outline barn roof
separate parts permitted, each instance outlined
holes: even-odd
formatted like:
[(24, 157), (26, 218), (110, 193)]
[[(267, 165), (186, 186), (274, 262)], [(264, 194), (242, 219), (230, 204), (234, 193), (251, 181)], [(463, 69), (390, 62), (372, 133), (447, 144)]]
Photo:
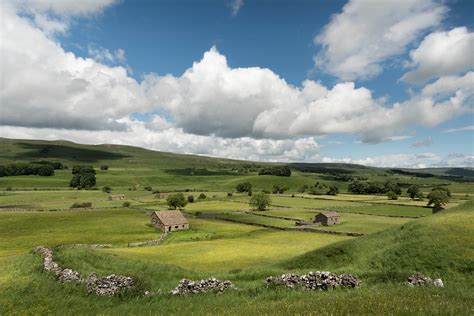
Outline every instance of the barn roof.
[(339, 214), (337, 212), (333, 211), (326, 211), (318, 213), (321, 214), (327, 217), (327, 218), (334, 217), (339, 217)]
[(188, 222), (181, 212), (178, 210), (172, 210), (170, 211), (155, 211), (154, 213), (162, 223), (163, 225), (168, 226), (179, 225), (188, 224)]

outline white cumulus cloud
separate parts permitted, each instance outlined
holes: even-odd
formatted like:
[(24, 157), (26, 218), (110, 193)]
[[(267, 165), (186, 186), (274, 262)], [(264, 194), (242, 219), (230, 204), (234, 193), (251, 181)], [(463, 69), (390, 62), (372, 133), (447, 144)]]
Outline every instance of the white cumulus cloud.
[(447, 8), (438, 2), (430, 0), (406, 0), (402, 1), (394, 0), (375, 1), (371, 0), (350, 0), (343, 8), (341, 13), (334, 15), (321, 33), (315, 37), (314, 42), (322, 46), (322, 50), (315, 58), (316, 65), (327, 72), (344, 80), (366, 79), (378, 75), (383, 69), (382, 63), (388, 58), (404, 53), (407, 46), (426, 30), (438, 25), (446, 14)]

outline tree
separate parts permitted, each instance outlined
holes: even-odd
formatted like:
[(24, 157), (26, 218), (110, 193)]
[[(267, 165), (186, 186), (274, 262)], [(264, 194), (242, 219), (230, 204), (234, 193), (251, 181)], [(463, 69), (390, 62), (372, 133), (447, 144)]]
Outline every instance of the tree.
[(272, 167), (269, 167), (263, 168), (259, 170), (258, 175), (266, 175), (283, 176), (287, 176), (287, 177), (291, 176), (291, 169), (287, 166), (276, 166)]
[(393, 181), (389, 180), (384, 185), (387, 193), (391, 191), (398, 195), (401, 195), (402, 192), (401, 189), (397, 183)]
[(331, 187), (330, 185), (329, 192), (328, 190), (327, 195), (331, 195), (336, 196), (339, 192), (339, 190), (337, 186), (336, 185), (332, 185)]
[(194, 196), (193, 195), (189, 195), (187, 198), (187, 200), (189, 203), (193, 203), (194, 201)]
[(281, 194), (288, 190), (289, 188), (288, 186), (280, 184), (275, 184), (273, 187), (272, 193), (276, 194), (278, 194), (276, 193)]
[(398, 198), (398, 194), (393, 191), (389, 191), (387, 194), (388, 199), (391, 200), (397, 200)]
[(252, 186), (251, 183), (247, 182), (245, 182), (237, 184), (236, 189), (237, 192), (241, 193), (248, 192), (252, 190)]
[(420, 201), (422, 201), (424, 197), (423, 193), (421, 192), (423, 191), (418, 191), (415, 195), (414, 199), (416, 199)]
[(432, 190), (428, 195), (429, 200), (427, 205), (429, 206), (433, 205), (433, 212), (436, 212), (442, 210), (444, 206), (448, 203), (450, 198), (447, 193), (446, 190), (436, 189), (437, 190)]
[(411, 185), (407, 190), (407, 194), (409, 195), (411, 199), (415, 199), (416, 196), (420, 190), (418, 185)]
[(206, 195), (203, 193), (201, 193), (198, 197), (198, 199), (206, 199)]
[(107, 165), (103, 165), (99, 168), (104, 171), (105, 171), (109, 169), (109, 166)]
[(352, 181), (348, 186), (348, 191), (355, 194), (365, 194), (367, 193), (368, 185), (366, 182), (362, 182), (357, 180), (356, 181)]
[(439, 190), (445, 191), (448, 197), (451, 197), (451, 193), (449, 189), (445, 187), (441, 186), (437, 186), (433, 188), (432, 191)]
[(80, 174), (74, 174), (71, 180), (70, 179), (70, 183), (69, 186), (72, 187), (78, 187), (80, 186), (80, 182), (81, 176)]
[(270, 205), (271, 201), (270, 197), (266, 194), (262, 192), (260, 192), (255, 194), (250, 198), (249, 205), (255, 210), (259, 211), (263, 211)]
[(178, 193), (170, 195), (167, 198), (167, 204), (170, 209), (180, 209), (185, 207), (187, 203), (187, 201), (183, 193)]
[(80, 188), (88, 189), (94, 187), (96, 184), (96, 178), (95, 174), (89, 173), (85, 173), (80, 175)]

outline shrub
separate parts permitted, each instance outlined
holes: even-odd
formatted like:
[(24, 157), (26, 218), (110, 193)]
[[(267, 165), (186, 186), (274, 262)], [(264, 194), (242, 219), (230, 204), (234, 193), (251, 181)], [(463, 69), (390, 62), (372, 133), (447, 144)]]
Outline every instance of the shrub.
[(143, 190), (149, 191), (153, 191), (152, 187), (148, 186), (147, 186), (143, 188), (145, 189)]
[(87, 202), (77, 203), (77, 202), (70, 206), (72, 207), (69, 208), (90, 208), (92, 207), (92, 203), (91, 202)]
[(202, 212), (200, 211), (196, 211), (195, 214), (196, 217), (198, 217), (202, 215)]
[(126, 201), (124, 202), (123, 202), (122, 206), (124, 207), (128, 207), (127, 208), (131, 206), (131, 202), (130, 201)]
[(228, 192), (227, 195), (227, 197), (232, 197), (233, 195), (233, 193), (232, 192)]
[(105, 171), (109, 169), (109, 166), (107, 165), (103, 165), (99, 168), (104, 171)]
[(111, 186), (107, 185), (103, 187), (102, 186), (102, 191), (106, 193), (110, 193), (112, 190)]
[(262, 192), (253, 195), (250, 199), (249, 203), (251, 207), (255, 210), (259, 211), (263, 211), (270, 205), (271, 201), (270, 197), (266, 194)]
[(187, 202), (187, 201), (183, 193), (178, 193), (170, 195), (167, 198), (167, 204), (170, 209), (180, 209), (186, 206)]
[(187, 198), (187, 200), (189, 203), (193, 203), (194, 201), (194, 196), (193, 195), (189, 195)]
[(206, 195), (203, 193), (201, 193), (198, 197), (198, 199), (206, 199)]

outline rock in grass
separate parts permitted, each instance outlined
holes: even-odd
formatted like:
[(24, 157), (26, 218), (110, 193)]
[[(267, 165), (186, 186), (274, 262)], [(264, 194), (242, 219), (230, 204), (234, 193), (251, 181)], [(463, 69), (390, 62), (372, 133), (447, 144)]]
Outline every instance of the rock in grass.
[(407, 280), (406, 284), (411, 287), (416, 287), (423, 286), (432, 285), (436, 287), (444, 287), (443, 281), (441, 279), (437, 279), (433, 280), (431, 278), (420, 273), (415, 273), (407, 278)]
[(87, 290), (88, 294), (95, 292), (99, 296), (112, 296), (120, 292), (124, 291), (133, 287), (135, 282), (131, 277), (124, 276), (118, 275), (113, 274), (106, 277), (99, 278), (94, 271), (87, 277)]
[(190, 294), (197, 294), (201, 293), (214, 292), (220, 293), (230, 288), (235, 288), (231, 281), (221, 281), (212, 277), (205, 280), (195, 281), (184, 279), (181, 280), (174, 290), (171, 291), (171, 294), (175, 295)]
[(267, 286), (273, 284), (278, 286), (282, 285), (291, 288), (300, 287), (307, 290), (325, 290), (334, 289), (338, 287), (352, 288), (356, 288), (361, 285), (361, 281), (357, 278), (349, 274), (343, 274), (339, 275), (325, 271), (322, 272), (318, 271), (316, 272), (310, 272), (306, 275), (290, 274), (282, 274), (281, 276), (273, 277), (268, 277), (266, 280)]

